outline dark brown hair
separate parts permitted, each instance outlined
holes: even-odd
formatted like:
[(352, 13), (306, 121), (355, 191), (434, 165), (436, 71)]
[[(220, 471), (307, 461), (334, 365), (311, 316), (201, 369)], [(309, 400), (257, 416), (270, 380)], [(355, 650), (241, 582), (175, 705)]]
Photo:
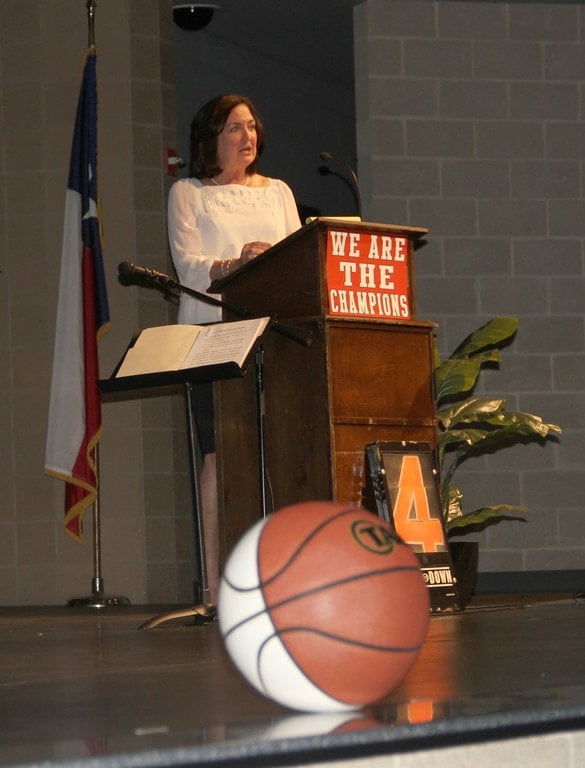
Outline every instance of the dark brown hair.
[[(255, 106), (249, 98), (236, 94), (227, 94), (215, 98), (207, 102), (196, 114), (191, 124), (189, 177), (201, 178), (211, 178), (219, 174), (223, 169), (219, 167), (217, 159), (217, 140), (226, 123), (229, 115), (234, 107), (244, 104), (248, 107), (256, 123), (257, 143), (257, 157), (263, 146), (265, 136), (264, 127)], [(250, 174), (256, 171), (256, 158), (245, 171)]]

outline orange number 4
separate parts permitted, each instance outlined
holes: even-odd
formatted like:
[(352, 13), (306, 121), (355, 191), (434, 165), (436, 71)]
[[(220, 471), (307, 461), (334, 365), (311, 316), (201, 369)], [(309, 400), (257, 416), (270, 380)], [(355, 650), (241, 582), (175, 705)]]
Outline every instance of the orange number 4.
[[(428, 491), (424, 483), (424, 479), (419, 457), (415, 455), (403, 455), (402, 462), (396, 497), (393, 507), (393, 517), (398, 535), (416, 551), (423, 552), (438, 552), (446, 550), (445, 536), (442, 524), (438, 502), (432, 507), (429, 501)], [(430, 492), (437, 493), (435, 489)]]

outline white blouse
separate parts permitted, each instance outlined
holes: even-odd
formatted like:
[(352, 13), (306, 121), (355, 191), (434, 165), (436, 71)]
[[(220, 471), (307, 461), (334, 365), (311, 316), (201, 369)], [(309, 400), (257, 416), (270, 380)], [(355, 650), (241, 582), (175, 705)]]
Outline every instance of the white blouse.
[[(301, 226), (298, 211), (291, 189), (281, 180), (271, 178), (266, 186), (254, 187), (235, 185), (207, 186), (196, 178), (178, 180), (170, 189), (168, 205), (168, 230), (171, 253), (180, 284), (205, 294), (210, 284), (210, 270), (213, 262), (219, 259), (238, 259), (244, 244), (255, 240), (276, 244)], [(179, 323), (202, 323), (221, 320), (221, 309), (182, 293), (178, 319)]]

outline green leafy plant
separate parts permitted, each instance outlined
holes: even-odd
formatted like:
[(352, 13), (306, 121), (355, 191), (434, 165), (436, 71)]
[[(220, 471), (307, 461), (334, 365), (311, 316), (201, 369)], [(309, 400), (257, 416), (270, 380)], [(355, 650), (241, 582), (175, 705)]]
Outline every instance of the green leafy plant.
[(464, 512), (462, 506), (463, 494), (453, 482), (454, 473), (462, 463), (470, 458), (490, 453), (515, 444), (546, 440), (562, 431), (557, 425), (544, 423), (540, 417), (528, 413), (506, 410), (506, 399), (472, 395), (481, 370), (500, 362), (500, 349), (512, 341), (518, 326), (518, 318), (495, 317), (467, 337), (446, 360), (442, 360), (435, 348), (435, 381), (438, 412), (439, 433), (437, 450), (441, 492), (441, 507), (448, 535), (470, 526), (482, 526), (493, 518), (514, 515), (525, 512), (525, 508), (506, 504), (482, 507), (470, 512)]

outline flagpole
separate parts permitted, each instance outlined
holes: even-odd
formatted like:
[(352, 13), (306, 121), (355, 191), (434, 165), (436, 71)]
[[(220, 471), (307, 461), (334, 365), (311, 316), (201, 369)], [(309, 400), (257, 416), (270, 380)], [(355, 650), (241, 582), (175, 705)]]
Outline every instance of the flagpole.
[(101, 567), (101, 531), (100, 508), (100, 491), (99, 454), (99, 443), (95, 448), (96, 493), (96, 497), (93, 507), (93, 527), (94, 549), (94, 576), (92, 582), (92, 595), (101, 595), (104, 590)]
[[(128, 598), (117, 596), (108, 596), (104, 594), (104, 582), (102, 577), (101, 558), (101, 532), (100, 509), (100, 479), (99, 456), (99, 442), (93, 447), (93, 457), (95, 477), (95, 498), (93, 504), (93, 573), (91, 595), (87, 597), (70, 599), (67, 606), (73, 607), (102, 608), (114, 606), (123, 606), (130, 605)], [(87, 0), (88, 30), (88, 45), (91, 52), (95, 52), (95, 42), (94, 21), (96, 4), (95, 0)]]
[(127, 606), (131, 604), (128, 598), (121, 596), (108, 596), (104, 594), (104, 582), (101, 573), (101, 544), (100, 501), (99, 444), (94, 448), (94, 456), (96, 480), (96, 495), (93, 507), (93, 525), (94, 571), (92, 582), (92, 596), (71, 599), (67, 603), (69, 607), (103, 608), (117, 606)]
[(90, 49), (95, 48), (95, 39), (94, 24), (96, 3), (95, 0), (87, 0), (86, 6), (87, 10), (88, 22), (88, 45)]

